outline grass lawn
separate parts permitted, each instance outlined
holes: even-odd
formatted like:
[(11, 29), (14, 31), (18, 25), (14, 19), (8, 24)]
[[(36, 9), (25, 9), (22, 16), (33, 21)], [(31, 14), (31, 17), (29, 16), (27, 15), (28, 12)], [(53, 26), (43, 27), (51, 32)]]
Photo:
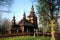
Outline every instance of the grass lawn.
[(38, 36), (37, 37), (31, 36), (18, 36), (14, 37), (10, 37), (0, 38), (0, 40), (50, 40), (50, 37), (46, 37)]

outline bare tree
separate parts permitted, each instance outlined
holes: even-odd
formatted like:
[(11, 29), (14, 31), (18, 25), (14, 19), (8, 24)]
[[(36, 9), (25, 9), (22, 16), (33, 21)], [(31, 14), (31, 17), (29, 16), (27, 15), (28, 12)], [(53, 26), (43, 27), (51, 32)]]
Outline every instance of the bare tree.
[(8, 29), (9, 27), (10, 21), (9, 20), (5, 18), (3, 21), (3, 28)]
[(0, 25), (2, 21), (1, 22), (2, 18), (2, 13), (10, 13), (12, 11), (10, 9), (12, 5), (13, 1), (14, 0), (0, 0)]

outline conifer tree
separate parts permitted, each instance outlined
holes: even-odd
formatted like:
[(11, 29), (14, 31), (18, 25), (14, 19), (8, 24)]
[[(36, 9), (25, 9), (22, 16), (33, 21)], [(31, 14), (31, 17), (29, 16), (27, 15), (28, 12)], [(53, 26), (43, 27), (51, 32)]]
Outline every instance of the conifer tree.
[[(57, 19), (59, 14), (58, 11), (59, 13), (59, 7), (57, 3), (57, 0), (38, 0), (38, 10), (40, 23), (41, 24), (44, 26), (44, 30), (48, 24), (49, 25), (50, 20), (51, 18), (55, 20), (56, 24), (57, 23)], [(48, 25), (48, 27), (49, 27), (49, 26)]]

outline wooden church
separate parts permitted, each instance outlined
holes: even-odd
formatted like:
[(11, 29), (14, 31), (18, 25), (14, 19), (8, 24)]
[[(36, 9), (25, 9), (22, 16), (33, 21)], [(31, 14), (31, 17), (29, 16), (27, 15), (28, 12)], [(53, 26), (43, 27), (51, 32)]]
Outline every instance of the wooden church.
[(31, 33), (35, 32), (34, 31), (34, 29), (38, 29), (37, 18), (35, 14), (34, 8), (33, 5), (32, 6), (29, 16), (28, 15), (27, 19), (24, 11), (23, 19), (20, 19), (22, 20), (17, 23), (19, 24), (16, 24), (15, 20), (15, 16), (13, 16), (13, 18), (11, 22), (10, 27), (8, 32), (9, 34), (18, 33), (26, 33), (27, 31)]

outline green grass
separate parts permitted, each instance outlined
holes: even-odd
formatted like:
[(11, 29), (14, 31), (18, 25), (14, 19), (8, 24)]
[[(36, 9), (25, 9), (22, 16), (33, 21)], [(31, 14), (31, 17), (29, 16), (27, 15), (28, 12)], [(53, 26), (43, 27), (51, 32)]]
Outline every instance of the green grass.
[(19, 36), (15, 37), (10, 37), (0, 38), (0, 40), (50, 40), (50, 37), (46, 37), (38, 36), (37, 37), (31, 36)]

